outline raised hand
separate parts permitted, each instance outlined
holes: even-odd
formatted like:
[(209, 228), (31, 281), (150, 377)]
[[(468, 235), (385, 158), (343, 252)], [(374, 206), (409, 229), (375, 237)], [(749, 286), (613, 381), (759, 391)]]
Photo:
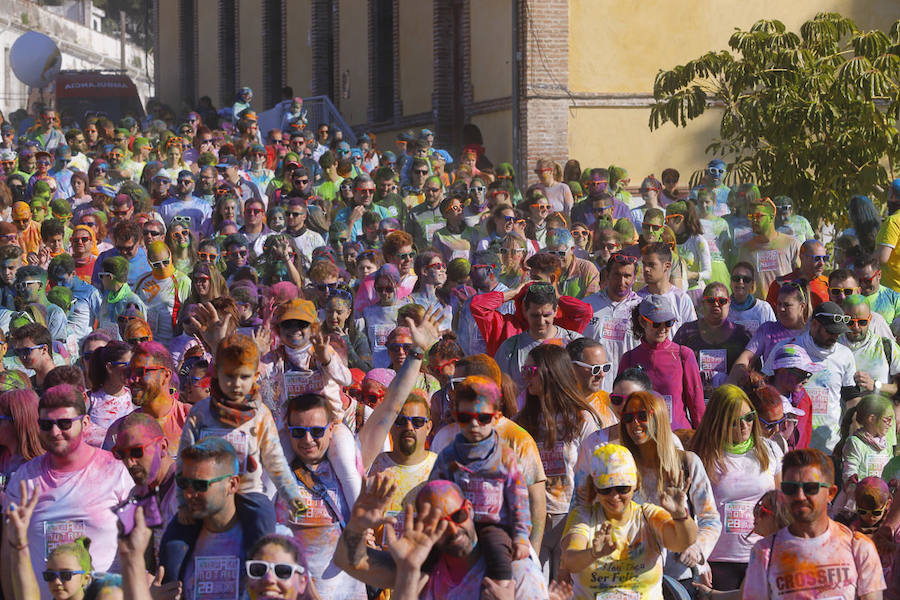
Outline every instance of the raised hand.
[(595, 532), (594, 536), (591, 543), (591, 553), (593, 557), (598, 558), (608, 555), (616, 548), (616, 544), (612, 534), (612, 525), (608, 522), (604, 522)]
[(572, 600), (573, 596), (573, 588), (571, 583), (563, 581), (552, 581), (549, 586), (549, 600)]
[(417, 325), (411, 317), (405, 317), (406, 326), (409, 328), (413, 342), (425, 353), (437, 342), (440, 337), (439, 325), (441, 318), (442, 310), (439, 305), (430, 307), (426, 312), (421, 323)]
[(379, 473), (364, 480), (361, 491), (351, 511), (351, 517), (347, 527), (361, 533), (366, 529), (373, 529), (384, 521), (387, 508), (393, 495), (398, 487), (389, 474), (385, 473)]
[(13, 546), (19, 548), (24, 547), (28, 545), (28, 530), (32, 516), (38, 501), (39, 494), (36, 488), (29, 496), (25, 481), (20, 481), (20, 499), (25, 504), (17, 505), (11, 502), (5, 513), (8, 526), (7, 540)]
[(318, 364), (323, 365), (327, 364), (330, 360), (330, 345), (326, 336), (320, 333), (316, 333), (309, 338), (312, 345), (313, 354)]
[(668, 512), (669, 512), (672, 518), (679, 520), (689, 516), (689, 512), (687, 506), (687, 497), (684, 491), (679, 488), (670, 485), (660, 496), (660, 506)]
[(426, 502), (418, 515), (414, 515), (414, 506), (410, 503), (405, 510), (405, 519), (406, 526), (402, 536), (398, 539), (391, 523), (385, 523), (385, 530), (386, 548), (399, 568), (414, 570), (419, 570), (424, 563), (436, 542), (442, 537), (448, 526), (448, 522), (441, 518), (442, 512)]

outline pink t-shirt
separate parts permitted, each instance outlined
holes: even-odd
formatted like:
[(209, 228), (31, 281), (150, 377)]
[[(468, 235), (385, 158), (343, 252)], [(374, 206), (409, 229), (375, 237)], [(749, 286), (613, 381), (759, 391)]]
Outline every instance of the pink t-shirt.
[(114, 421), (135, 411), (138, 407), (133, 404), (130, 391), (126, 386), (118, 395), (110, 395), (101, 389), (90, 394), (91, 407), (89, 413), (90, 420), (94, 427), (90, 428), (86, 434), (87, 443), (101, 448), (107, 431)]
[[(21, 504), (19, 481), (25, 481), (28, 496), (35, 489), (39, 489), (39, 499), (30, 523), (28, 534), (31, 558), (35, 577), (40, 581), (48, 554), (58, 545), (74, 542), (77, 538), (86, 536), (91, 539), (90, 553), (95, 571), (108, 571), (115, 559), (117, 546), (117, 518), (111, 509), (126, 499), (134, 483), (122, 462), (115, 459), (110, 452), (94, 448), (94, 454), (84, 468), (74, 471), (58, 471), (50, 469), (50, 460), (46, 454), (24, 464), (11, 476), (4, 504), (4, 510), (12, 503)], [(51, 596), (46, 585), (40, 585), (42, 600), (50, 600)]]
[(881, 565), (875, 546), (868, 537), (834, 521), (829, 521), (828, 531), (814, 538), (794, 537), (787, 528), (759, 541), (753, 548), (744, 583), (743, 598), (749, 600), (773, 599), (784, 600), (852, 600), (886, 588)]

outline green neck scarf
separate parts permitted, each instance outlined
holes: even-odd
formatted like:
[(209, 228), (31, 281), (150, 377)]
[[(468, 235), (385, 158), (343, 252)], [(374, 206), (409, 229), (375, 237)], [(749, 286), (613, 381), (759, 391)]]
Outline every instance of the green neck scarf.
[(746, 441), (736, 444), (727, 444), (725, 450), (730, 453), (741, 455), (745, 454), (753, 448), (755, 440), (752, 434)]

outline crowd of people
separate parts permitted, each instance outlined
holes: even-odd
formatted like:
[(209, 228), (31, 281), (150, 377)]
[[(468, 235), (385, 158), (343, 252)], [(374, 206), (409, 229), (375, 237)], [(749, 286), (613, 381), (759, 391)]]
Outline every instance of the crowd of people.
[(428, 129), (400, 134), (388, 150), (369, 132), (349, 143), (335, 126), (309, 123), (300, 98), (288, 102), (280, 128), (260, 133), (249, 88), (242, 88), (229, 111), (192, 111), (180, 119), (156, 104), (145, 119), (63, 118), (48, 106), (18, 124), (0, 124), (0, 481), (3, 487), (2, 597), (8, 600), (216, 600), (466, 599), (859, 598), (900, 598), (900, 502), (896, 503), (900, 357), (900, 184), (848, 200), (849, 229), (808, 221), (796, 211), (804, 199), (764, 195), (753, 182), (726, 185), (726, 162), (715, 158), (693, 188), (671, 167), (633, 187), (627, 169), (539, 159), (532, 185), (508, 163), (491, 163), (482, 144), (469, 144), (453, 156)]

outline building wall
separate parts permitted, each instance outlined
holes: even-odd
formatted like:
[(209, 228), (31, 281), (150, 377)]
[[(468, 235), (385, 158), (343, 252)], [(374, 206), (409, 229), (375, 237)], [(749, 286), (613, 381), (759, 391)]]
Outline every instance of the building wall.
[(470, 19), (471, 33), (470, 50), (472, 58), (471, 76), (474, 102), (497, 99), (510, 96), (512, 89), (512, 48), (513, 22), (512, 3), (507, 0), (477, 0), (470, 3)]
[(180, 62), (178, 54), (180, 46), (179, 27), (167, 19), (179, 14), (179, 0), (157, 0), (159, 20), (158, 27), (158, 37), (155, 51), (156, 59), (161, 67), (160, 71), (157, 75), (157, 95), (176, 106), (180, 106), (181, 101), (180, 84), (180, 66)]
[[(692, 172), (705, 166), (711, 157), (703, 151), (718, 133), (719, 112), (712, 110), (680, 129), (668, 124), (651, 133), (648, 124), (653, 82), (658, 69), (669, 69), (712, 50), (727, 49), (728, 40), (736, 28), (747, 29), (758, 19), (780, 19), (792, 32), (820, 11), (837, 12), (853, 19), (861, 29), (888, 29), (898, 15), (896, 0), (821, 0), (817, 2), (784, 2), (773, 0), (742, 1), (738, 0), (644, 0), (640, 2), (615, 2), (611, 0), (569, 0), (569, 88), (573, 96), (568, 121), (569, 154), (585, 165), (606, 167), (612, 163), (628, 168), (633, 184), (652, 172), (658, 176), (664, 167), (675, 167), (685, 178)], [(615, 23), (614, 27), (602, 28), (598, 36), (598, 23)], [(650, 23), (672, 25), (656, 30), (649, 28)], [(633, 32), (625, 43), (617, 32)]]
[(341, 0), (339, 4), (339, 22), (340, 38), (338, 56), (338, 87), (341, 93), (334, 101), (346, 121), (352, 125), (366, 123), (368, 107), (368, 2), (364, 0)]
[(412, 115), (420, 113), (430, 113), (432, 109), (432, 94), (434, 85), (432, 29), (433, 3), (422, 0), (399, 0), (398, 5), (399, 28), (400, 34), (397, 42), (399, 50), (399, 75), (401, 104), (404, 115)]
[(312, 84), (311, 35), (310, 26), (312, 17), (310, 0), (291, 0), (286, 3), (287, 36), (286, 41), (287, 85), (293, 87), (295, 94), (302, 97), (312, 95)]
[[(264, 101), (263, 84), (263, 33), (261, 13), (262, 8), (258, 0), (240, 0), (238, 6), (238, 25), (240, 34), (239, 55), (239, 70), (238, 87), (249, 86), (254, 92), (254, 97), (257, 103)], [(280, 66), (274, 66), (272, 68), (280, 68)], [(264, 109), (260, 105), (258, 109)]]
[(197, 45), (200, 50), (198, 58), (197, 87), (197, 97), (208, 96), (212, 99), (214, 105), (218, 107), (231, 102), (231, 98), (227, 99), (219, 98), (220, 73), (219, 66), (219, 37), (218, 2), (214, 3), (199, 1), (197, 5)]

